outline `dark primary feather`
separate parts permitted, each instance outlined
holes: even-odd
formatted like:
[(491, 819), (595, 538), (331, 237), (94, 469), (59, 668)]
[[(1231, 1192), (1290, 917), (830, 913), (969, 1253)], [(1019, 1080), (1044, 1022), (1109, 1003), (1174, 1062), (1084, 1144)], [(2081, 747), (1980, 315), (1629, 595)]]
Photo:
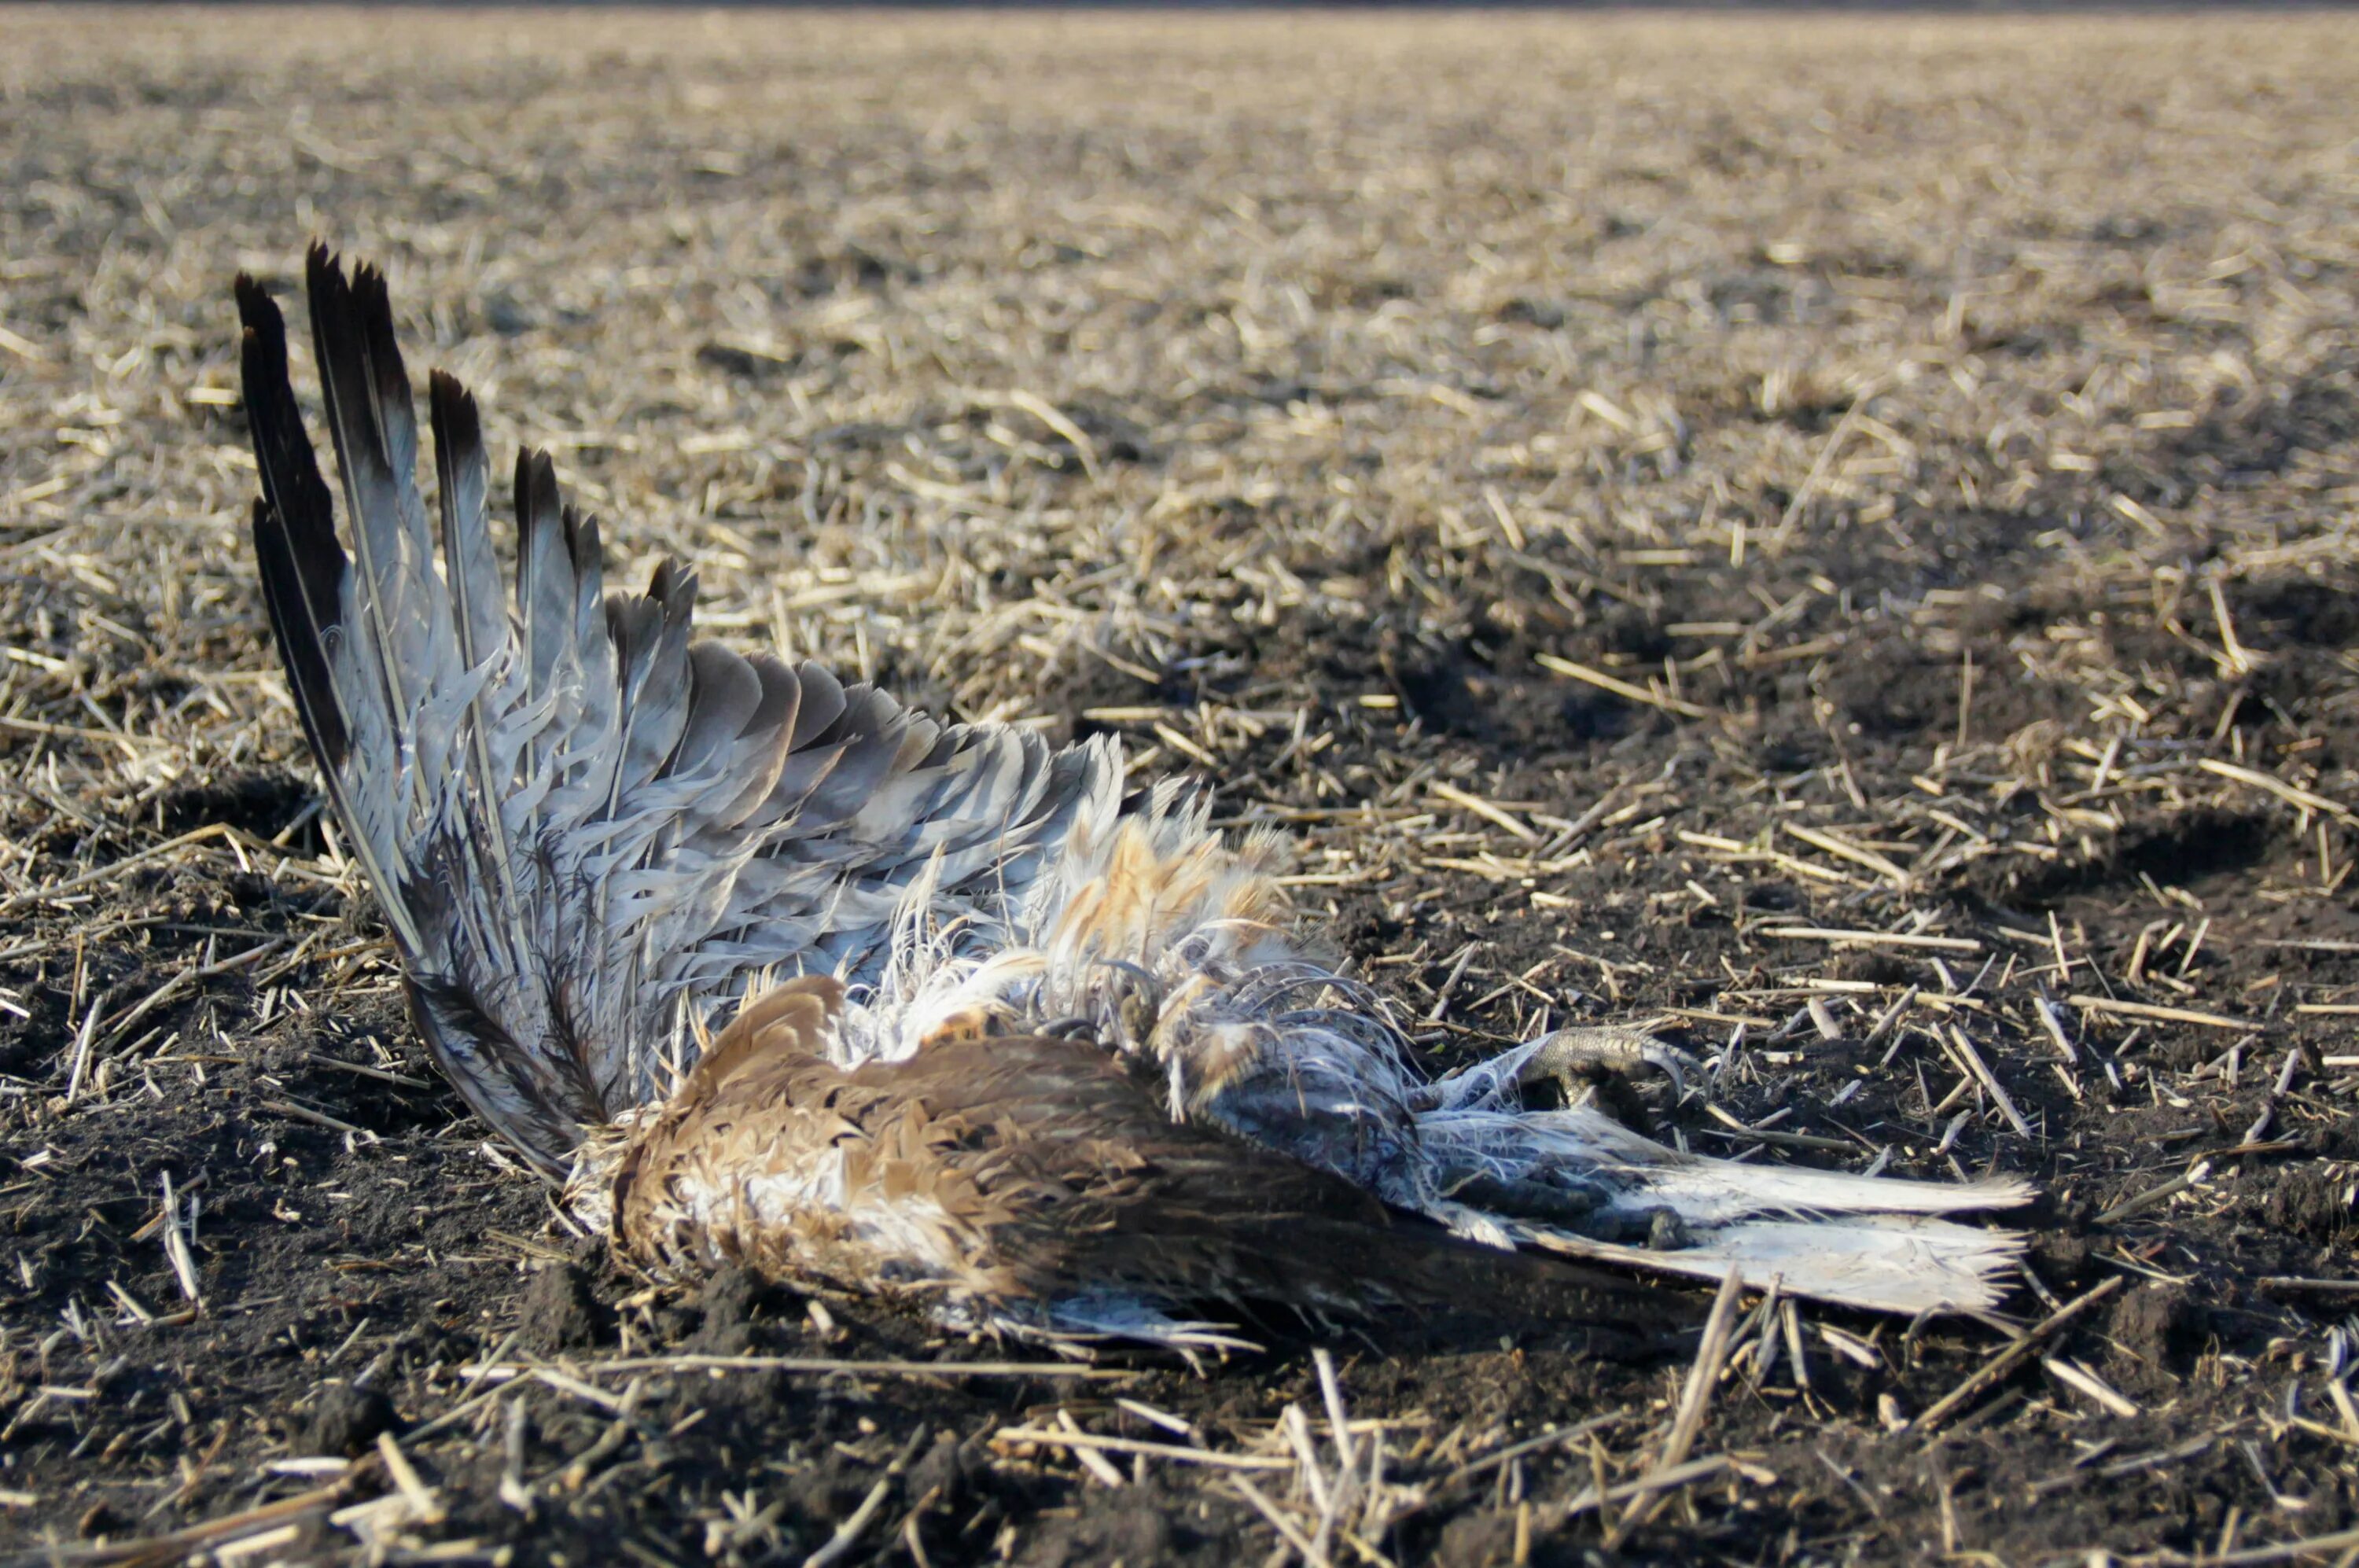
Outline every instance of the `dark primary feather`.
[[(332, 501), (321, 476), (288, 379), (284, 322), (275, 304), (253, 279), (241, 276), (236, 291), (243, 324), (242, 365), (250, 429), (266, 495), (254, 509), (253, 530), (267, 608), (299, 713), (334, 803), (397, 933), (413, 944), (417, 934), (394, 877), (399, 866), (381, 855), (382, 836), (364, 830), (378, 807), (354, 792), (353, 769), (365, 776), (384, 762), (370, 756), (382, 737), (384, 692), (373, 650), (331, 636), (342, 627), (351, 566), (336, 537)], [(355, 725), (354, 703), (362, 704), (362, 721)]]
[(395, 716), (405, 715), (424, 678), (442, 600), (431, 577), (430, 545), (415, 477), (418, 441), (410, 387), (393, 333), (389, 300), (383, 275), (366, 265), (356, 269), (350, 283), (323, 249), (314, 245), (308, 257), (307, 277), (315, 348), (328, 419), (345, 492), (358, 570), (370, 586), (357, 606), (377, 649)]
[(489, 657), (503, 640), (506, 626), (498, 598), (486, 591), (499, 577), (488, 518), (488, 463), (482, 441), (479, 412), (473, 396), (449, 374), (437, 370), (429, 376), (429, 395), (444, 558), (451, 565), (447, 579), (462, 659), (472, 669)]
[(235, 291), (244, 328), (242, 354), (245, 409), (265, 492), (254, 517), (254, 531), (277, 630), (311, 742), (325, 765), (342, 763), (350, 738), (317, 636), (319, 628), (336, 624), (348, 562), (335, 535), (333, 507), (288, 382), (284, 322), (276, 306), (251, 278), (240, 276)]
[(506, 626), (488, 516), (489, 473), (475, 400), (454, 378), (438, 369), (429, 376), (429, 403), (436, 462), (438, 502), (452, 627), (460, 667), (486, 677), (468, 697), (464, 764), (472, 777), (472, 798), (464, 812), (474, 825), (474, 843), (484, 875), (492, 879), (495, 901), (506, 920), (506, 953), (517, 959), (531, 949), (520, 919), (519, 882), (509, 838), (490, 821), (510, 782), (495, 755), (492, 737), (493, 712), (485, 697), (491, 660), (505, 648)]

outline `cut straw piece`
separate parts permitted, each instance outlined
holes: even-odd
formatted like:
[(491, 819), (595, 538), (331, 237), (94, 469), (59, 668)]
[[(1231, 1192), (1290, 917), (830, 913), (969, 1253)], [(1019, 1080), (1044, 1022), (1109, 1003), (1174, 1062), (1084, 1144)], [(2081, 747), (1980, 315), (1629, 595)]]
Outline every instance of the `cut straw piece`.
[(2013, 1342), (1908, 1425), (1908, 1431), (1929, 1432), (2001, 1379), (2037, 1351), (2038, 1346), (2090, 1309), (2107, 1299), (2124, 1285), (2125, 1277), (2117, 1274), (2064, 1305)]
[(2141, 1414), (2140, 1407), (2121, 1394), (2092, 1371), (2069, 1358), (2046, 1356), (2040, 1364), (2051, 1376), (2113, 1414), (2126, 1419)]
[(1755, 934), (1775, 938), (1909, 948), (1967, 954), (1978, 954), (1984, 951), (1983, 943), (1977, 940), (1933, 935), (1800, 926), (1771, 927), (1755, 927)]
[(1501, 806), (1445, 782), (1436, 780), (1428, 787), (1433, 795), (1497, 825), (1516, 838), (1527, 842), (1538, 842), (1540, 835)]
[(1549, 670), (1578, 680), (1638, 703), (1685, 717), (1702, 718), (1712, 716), (1712, 711), (1698, 704), (1623, 681), (1607, 673), (1551, 654), (1534, 654), (1534, 661)]
[(1789, 822), (1781, 824), (1786, 833), (1825, 852), (1875, 872), (1900, 889), (1907, 889), (1914, 884), (1908, 872), (1884, 855), (1824, 831)]
[(2285, 781), (2265, 772), (2216, 758), (2203, 758), (2197, 765), (2205, 771), (2276, 796), (2301, 809), (2321, 813), (2344, 825), (2359, 825), (2359, 816), (2339, 802)]
[(1983, 1084), (2016, 1132), (2027, 1139), (2034, 1138), (2035, 1133), (1966, 1035), (1953, 1023), (1948, 1027), (1948, 1033), (1962, 1065)]
[(1607, 1533), (1603, 1544), (1608, 1552), (1617, 1549), (1632, 1531), (1646, 1525), (1660, 1504), (1661, 1489), (1672, 1486), (1671, 1475), (1681, 1467), (1700, 1432), (1728, 1355), (1736, 1319), (1736, 1306), (1744, 1288), (1741, 1268), (1732, 1266), (1723, 1280), (1706, 1322), (1699, 1349), (1683, 1388), (1671, 1432), (1646, 1479), (1650, 1495), (1647, 1501), (1636, 1503)]
[(2263, 1027), (2256, 1022), (2191, 1009), (2113, 999), (2109, 997), (2076, 994), (2068, 997), (2069, 1004), (2086, 1012), (2095, 1012), (2152, 1021), (2175, 1022), (2249, 1032)]

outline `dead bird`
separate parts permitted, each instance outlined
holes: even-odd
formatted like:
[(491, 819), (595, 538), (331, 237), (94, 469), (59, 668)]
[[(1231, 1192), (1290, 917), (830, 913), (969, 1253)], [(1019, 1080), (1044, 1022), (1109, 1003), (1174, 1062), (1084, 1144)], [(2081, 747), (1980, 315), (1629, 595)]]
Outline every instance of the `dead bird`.
[(1560, 1031), (1435, 1082), (1378, 996), (1297, 932), (1277, 875), (1284, 845), (1268, 832), (1215, 834), (1204, 796), (1172, 779), (1135, 789), (1109, 736), (1054, 748), (1027, 728), (938, 722), (823, 668), (690, 639), (696, 574), (667, 560), (643, 593), (604, 591), (598, 525), (565, 502), (546, 452), (522, 451), (514, 468), (515, 566), (503, 572), (491, 534), (489, 468), (473, 397), (444, 373), (429, 380), (436, 506), (420, 494), (418, 420), (383, 275), (313, 248), (307, 263), (310, 329), (353, 542), (349, 557), (290, 383), (284, 320), (262, 286), (239, 278), (245, 397), (263, 485), (252, 522), (266, 608), (328, 798), (397, 940), (418, 1029), (467, 1101), (625, 1252), (675, 1272), (732, 1262), (928, 1297), (953, 1317), (1021, 1330), (1221, 1344), (1190, 1308), (1272, 1301), (1323, 1314), (1490, 1293), (1519, 1312), (1639, 1316), (1631, 1284), (1561, 1264), (1566, 1256), (1716, 1279), (1729, 1271), (1826, 1301), (1900, 1312), (1991, 1306), (2019, 1238), (1934, 1217), (2024, 1202), (2019, 1181), (1936, 1184), (1707, 1160), (1654, 1143), (1587, 1105), (1536, 1110), (1523, 1097), (1538, 1080), (1693, 1065), (1651, 1037), (1613, 1028)]

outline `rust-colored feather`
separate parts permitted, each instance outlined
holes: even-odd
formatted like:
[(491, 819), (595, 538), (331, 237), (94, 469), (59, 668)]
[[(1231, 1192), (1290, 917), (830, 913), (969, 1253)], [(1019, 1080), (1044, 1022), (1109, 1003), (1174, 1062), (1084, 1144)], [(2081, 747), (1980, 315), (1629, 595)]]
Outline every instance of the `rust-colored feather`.
[(692, 1103), (705, 1101), (743, 1067), (771, 1052), (798, 1052), (807, 1055), (823, 1055), (822, 1035), (839, 1013), (844, 999), (844, 986), (830, 975), (799, 976), (748, 998), (712, 1044), (679, 1089), (678, 1098)]
[(1625, 1282), (1455, 1240), (1433, 1225), (1396, 1214), (1353, 1184), (1212, 1129), (1172, 1122), (1153, 1092), (1094, 1044), (1043, 1035), (943, 1040), (905, 1062), (840, 1068), (825, 1060), (819, 1037), (841, 999), (832, 983), (804, 980), (750, 1000), (669, 1104), (629, 1144), (614, 1174), (616, 1240), (658, 1267), (729, 1261), (777, 1278), (824, 1277), (860, 1288), (954, 1293), (995, 1312), (1080, 1294), (1130, 1293), (1158, 1303), (1266, 1301), (1325, 1312), (1358, 1312), (1381, 1304), (1452, 1302), (1474, 1289), (1494, 1310), (1620, 1323), (1659, 1312), (1650, 1295)]

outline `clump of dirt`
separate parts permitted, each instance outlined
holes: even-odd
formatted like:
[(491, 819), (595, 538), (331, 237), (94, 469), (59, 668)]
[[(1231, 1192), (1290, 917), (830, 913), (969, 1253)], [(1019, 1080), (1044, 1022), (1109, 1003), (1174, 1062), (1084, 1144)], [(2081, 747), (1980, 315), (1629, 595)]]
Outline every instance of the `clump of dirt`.
[(2193, 1351), (2200, 1346), (2209, 1325), (2208, 1314), (2184, 1285), (2147, 1280), (2120, 1294), (2108, 1315), (2107, 1337), (2117, 1360), (2137, 1370), (2144, 1383), (2159, 1384), (2184, 1371)]
[[(1517, 1560), (1518, 1530), (1516, 1515), (1504, 1509), (1465, 1513), (1449, 1522), (1441, 1530), (1431, 1558), (1437, 1568), (1505, 1568)], [(1528, 1522), (1524, 1527), (1523, 1554), (1529, 1552)]]
[(517, 1323), (517, 1346), (531, 1355), (550, 1356), (582, 1349), (609, 1339), (614, 1314), (592, 1292), (587, 1272), (573, 1264), (556, 1263), (538, 1270), (524, 1296)]
[(294, 1442), (301, 1454), (322, 1456), (356, 1456), (369, 1450), (381, 1433), (397, 1432), (401, 1423), (390, 1398), (380, 1388), (336, 1380), (321, 1387)]
[(319, 809), (317, 791), (309, 781), (286, 771), (241, 773), (216, 780), (179, 784), (165, 791), (158, 800), (158, 827), (175, 835), (214, 824), (234, 827), (266, 839), (274, 837)]
[(743, 1269), (725, 1267), (706, 1280), (697, 1293), (695, 1305), (700, 1320), (686, 1343), (696, 1351), (717, 1355), (742, 1355), (753, 1342), (757, 1314), (782, 1301), (782, 1291)]
[(2347, 1242), (2359, 1228), (2359, 1206), (2354, 1206), (2354, 1179), (2347, 1171), (2327, 1170), (2289, 1171), (2280, 1175), (2265, 1203), (2264, 1221), (2272, 1230), (2323, 1246)]

